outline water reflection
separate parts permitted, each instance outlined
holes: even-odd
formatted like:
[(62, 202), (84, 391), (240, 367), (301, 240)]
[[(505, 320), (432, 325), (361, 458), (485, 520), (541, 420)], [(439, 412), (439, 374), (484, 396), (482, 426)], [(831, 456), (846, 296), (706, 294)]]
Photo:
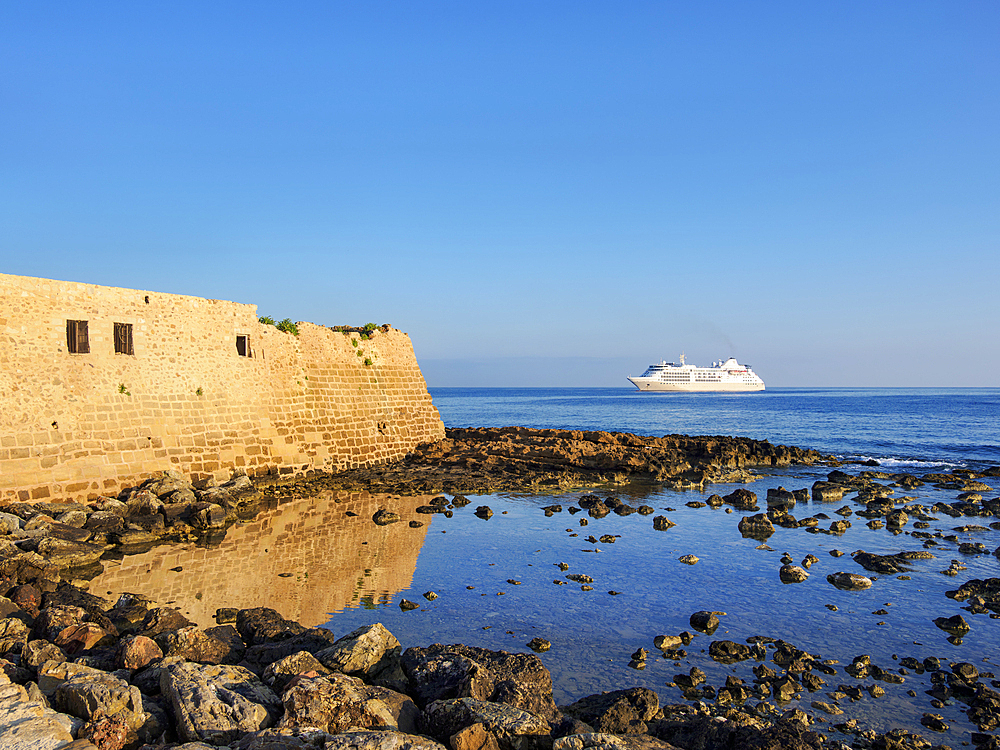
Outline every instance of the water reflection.
[[(431, 496), (389, 498), (362, 492), (327, 492), (311, 498), (297, 499), (262, 513), (250, 522), (230, 527), (222, 542), (209, 548), (192, 544), (166, 545), (116, 561), (106, 561), (104, 573), (91, 581), (90, 592), (112, 598), (123, 592), (140, 592), (160, 603), (178, 607), (187, 617), (204, 628), (213, 625), (217, 607), (270, 607), (310, 628), (325, 623), (331, 614), (350, 607), (375, 608), (390, 601), (394, 594), (410, 586), (432, 516), (415, 514), (416, 507), (427, 504)], [(390, 507), (405, 520), (386, 526), (375, 526), (370, 518), (381, 507)], [(417, 518), (425, 524), (413, 529), (406, 522)]]

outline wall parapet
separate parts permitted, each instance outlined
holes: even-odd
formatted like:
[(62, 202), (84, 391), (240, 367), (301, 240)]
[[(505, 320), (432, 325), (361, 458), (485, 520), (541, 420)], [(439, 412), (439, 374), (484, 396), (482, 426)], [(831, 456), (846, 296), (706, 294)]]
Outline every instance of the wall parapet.
[(407, 334), (384, 325), (364, 337), (354, 330), (337, 331), (309, 323), (298, 323), (298, 337), (259, 322), (255, 305), (160, 293), (0, 274), (0, 500), (83, 499), (116, 492), (170, 467), (198, 478), (221, 477), (236, 469), (252, 475), (333, 471), (398, 460), (418, 444), (443, 438), (445, 429), (428, 393)]

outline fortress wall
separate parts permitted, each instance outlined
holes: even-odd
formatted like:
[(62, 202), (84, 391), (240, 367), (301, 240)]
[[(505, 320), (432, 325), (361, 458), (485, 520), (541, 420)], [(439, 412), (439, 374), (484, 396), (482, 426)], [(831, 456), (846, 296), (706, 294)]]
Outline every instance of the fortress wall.
[[(370, 340), (302, 322), (298, 337), (257, 322), (256, 305), (0, 274), (0, 500), (83, 499), (116, 492), (171, 466), (196, 478), (227, 476), (234, 467), (252, 474), (334, 470), (401, 458), (418, 443), (443, 438), (443, 426), (427, 392), (408, 337), (401, 331), (377, 329)], [(87, 321), (89, 353), (69, 352), (67, 321)], [(115, 353), (115, 323), (131, 325), (133, 354)], [(246, 357), (237, 350), (237, 336), (246, 337)]]

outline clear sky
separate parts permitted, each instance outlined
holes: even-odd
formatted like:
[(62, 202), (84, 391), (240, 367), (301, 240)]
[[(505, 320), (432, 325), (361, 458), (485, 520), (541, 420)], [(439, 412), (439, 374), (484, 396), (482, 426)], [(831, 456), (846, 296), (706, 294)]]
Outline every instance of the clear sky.
[(0, 0), (0, 272), (256, 303), (260, 314), (326, 324), (389, 323), (409, 333), (430, 386), (614, 385), (661, 358), (705, 364), (732, 354), (753, 365), (769, 386), (1000, 386), (1000, 2), (934, 2), (585, 2), (20, 2)]

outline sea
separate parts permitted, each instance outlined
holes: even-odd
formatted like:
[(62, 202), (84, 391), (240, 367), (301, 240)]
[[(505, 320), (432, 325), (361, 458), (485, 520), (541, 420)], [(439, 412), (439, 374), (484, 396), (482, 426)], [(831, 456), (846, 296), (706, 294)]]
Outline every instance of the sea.
[(811, 449), (853, 460), (875, 459), (888, 466), (1000, 464), (1000, 388), (933, 389), (929, 388), (775, 388), (753, 393), (699, 393), (643, 392), (630, 388), (430, 388), (430, 393), (447, 427), (502, 426), (513, 425), (543, 428), (619, 431), (660, 437), (667, 434), (739, 436)]
[[(230, 532), (216, 550), (180, 545), (119, 562), (104, 575), (108, 581), (128, 581), (183, 567), (190, 591), (171, 584), (171, 603), (193, 618), (216, 607), (267, 606), (330, 629), (337, 637), (379, 621), (405, 647), (450, 643), (526, 653), (535, 637), (551, 644), (537, 655), (552, 674), (554, 697), (560, 706), (603, 691), (639, 686), (654, 689), (663, 703), (709, 702), (730, 676), (754, 687), (756, 661), (717, 664), (708, 653), (715, 640), (781, 639), (827, 662), (835, 671), (815, 693), (805, 689), (788, 704), (759, 694), (750, 701), (762, 711), (800, 707), (814, 717), (817, 729), (851, 743), (852, 733), (839, 734), (836, 725), (855, 719), (859, 730), (903, 729), (958, 748), (977, 730), (960, 699), (931, 697), (931, 672), (912, 666), (934, 656), (944, 665), (972, 662), (986, 684), (1000, 689), (1000, 613), (973, 612), (947, 594), (971, 579), (1000, 578), (1000, 520), (988, 515), (957, 516), (932, 509), (957, 500), (961, 489), (939, 477), (964, 468), (978, 473), (1000, 464), (1000, 389), (892, 389), (776, 388), (745, 394), (642, 393), (627, 388), (430, 388), (431, 395), (447, 427), (509, 426), (618, 431), (657, 436), (672, 434), (741, 436), (817, 450), (836, 458), (846, 472), (879, 471), (897, 507), (907, 507), (909, 519), (899, 530), (856, 514), (865, 506), (849, 494), (838, 502), (801, 501), (791, 510), (796, 519), (814, 518), (817, 527), (778, 528), (766, 539), (744, 538), (737, 525), (749, 512), (705, 504), (710, 494), (726, 495), (741, 486), (755, 493), (763, 511), (769, 488), (808, 489), (832, 470), (829, 465), (759, 469), (753, 482), (682, 491), (641, 483), (543, 494), (501, 493), (468, 496), (469, 505), (452, 503), (448, 514), (417, 515), (413, 509), (429, 500), (359, 493), (297, 498)], [(851, 558), (859, 550), (882, 554), (929, 551), (934, 557), (909, 561), (899, 575), (876, 575)], [(578, 501), (590, 493), (654, 512), (591, 517)], [(843, 668), (862, 655), (903, 682), (851, 677)], [(858, 573), (873, 580), (867, 590), (844, 592), (826, 578), (837, 572)], [(703, 670), (711, 690), (695, 697), (682, 693), (676, 677)], [(383, 528), (370, 522), (375, 509), (407, 507), (404, 522)], [(654, 647), (656, 636), (690, 634), (690, 644), (668, 656)], [(721, 627), (711, 635), (692, 628), (691, 614), (702, 611), (716, 612)], [(933, 620), (960, 614), (971, 628), (962, 638), (940, 629)], [(805, 582), (783, 584), (778, 572), (788, 560), (809, 570)], [(976, 481), (984, 499), (1000, 497), (1000, 478), (987, 475)], [(929, 479), (912, 490), (892, 485), (895, 472)], [(948, 728), (939, 734), (920, 724), (925, 713), (940, 715)], [(228, 573), (234, 559), (256, 572), (251, 580)], [(666, 516), (674, 525), (662, 531), (653, 527), (654, 516)], [(481, 505), (493, 510), (487, 521), (473, 512)], [(94, 582), (110, 596), (117, 583)], [(834, 522), (848, 521), (847, 531), (834, 531)], [(842, 688), (862, 687), (853, 699)]]

